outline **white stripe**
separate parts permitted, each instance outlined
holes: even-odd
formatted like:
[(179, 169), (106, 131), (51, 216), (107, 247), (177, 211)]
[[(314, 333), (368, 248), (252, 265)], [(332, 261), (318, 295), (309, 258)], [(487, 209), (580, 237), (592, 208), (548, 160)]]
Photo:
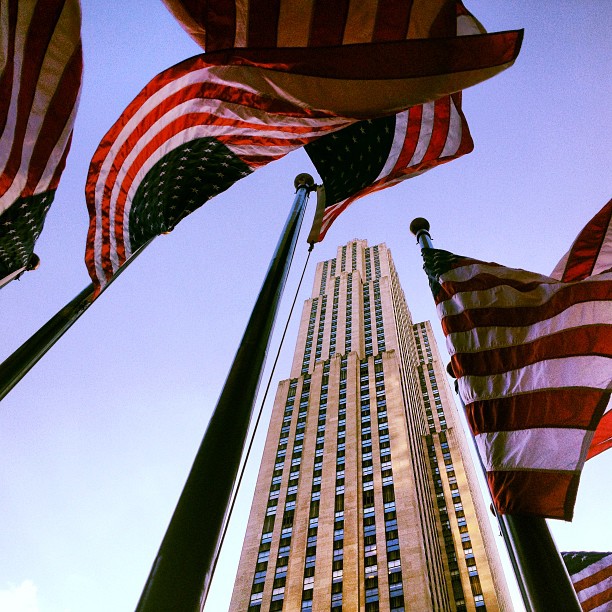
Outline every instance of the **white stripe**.
[(51, 154), (39, 181), (33, 193), (41, 193), (47, 190), (57, 168), (57, 166), (70, 140), (74, 125), (75, 119), (79, 103), (80, 91), (69, 118), (65, 125), (63, 130)]
[(552, 334), (578, 327), (593, 325), (612, 325), (611, 306), (609, 302), (598, 302), (577, 303), (567, 308), (556, 316), (540, 321), (529, 326), (517, 327), (512, 326), (486, 327), (478, 327), (468, 331), (451, 333), (446, 337), (447, 347), (451, 355), (459, 353), (475, 353), (481, 351), (521, 345)]
[(589, 565), (571, 576), (572, 581), (574, 584), (579, 581), (585, 578), (589, 577), (608, 566), (612, 565), (612, 554), (608, 554), (597, 561)]
[[(67, 63), (79, 42), (79, 37), (74, 38), (75, 20), (80, 21), (80, 12), (75, 10), (75, 4), (69, 1), (64, 4), (62, 12), (45, 53), (39, 76), (24, 136), (24, 142), (19, 169), (10, 187), (3, 195), (1, 199), (0, 210), (4, 210), (20, 197), (27, 183), (28, 177), (28, 172), (35, 144), (38, 140), (51, 101), (57, 90)], [(67, 143), (67, 138), (60, 149), (58, 157), (57, 143), (47, 165), (54, 160), (55, 164), (51, 177)], [(72, 109), (71, 120), (73, 122), (76, 111), (76, 106)], [(73, 125), (69, 121), (67, 135), (69, 136)], [(6, 152), (7, 160), (11, 150)]]
[[(596, 258), (591, 275), (599, 274), (611, 268), (612, 266), (612, 223), (609, 224), (602, 242), (600, 250)], [(561, 279), (565, 271), (571, 251), (571, 247), (556, 265), (550, 276), (557, 279)]]
[(456, 154), (462, 140), (462, 124), (461, 117), (451, 97), (450, 99), (450, 112), (448, 132), (444, 147), (440, 155), (440, 159), (452, 156)]
[(580, 387), (599, 389), (607, 389), (612, 379), (612, 359), (593, 355), (553, 359), (539, 362), (493, 376), (462, 376), (458, 381), (461, 396), (466, 405), (475, 401), (492, 399), (511, 396), (532, 391), (561, 388)]
[(487, 471), (536, 470), (574, 471), (582, 468), (593, 433), (580, 429), (548, 428), (535, 428), (523, 430), (486, 433), (476, 435), (475, 440), (480, 456)]
[[(612, 588), (612, 575), (591, 586), (583, 589), (577, 593), (579, 601), (584, 603), (602, 592)], [(595, 610), (599, 609), (608, 611), (612, 610), (612, 601), (609, 600), (606, 605), (598, 606)]]
[[(16, 121), (21, 80), (21, 76), (23, 68), (23, 56), (26, 39), (24, 35), (28, 30), (29, 25), (35, 7), (34, 3), (26, 2), (17, 2), (18, 13), (16, 23), (16, 27), (14, 49), (14, 68), (13, 79), (10, 92), (11, 98), (4, 130), (0, 139), (0, 173), (3, 173), (10, 154), (14, 144), (14, 132), (16, 125)], [(3, 198), (0, 200), (0, 213), (4, 211), (12, 202), (2, 205)]]
[[(574, 283), (564, 283), (534, 274), (532, 279), (537, 283), (542, 277), (546, 282), (541, 282), (536, 288), (530, 291), (520, 291), (508, 285), (503, 284), (484, 290), (458, 292), (448, 299), (437, 305), (437, 311), (440, 319), (446, 316), (459, 314), (468, 310), (485, 309), (489, 308), (536, 307), (543, 305), (552, 299), (556, 293), (568, 287)], [(576, 282), (584, 283), (599, 282), (612, 282), (612, 273), (605, 273)], [(522, 282), (530, 282), (527, 273), (523, 273)], [(497, 277), (504, 278), (500, 273)]]
[(413, 166), (419, 164), (423, 159), (429, 146), (433, 129), (435, 113), (435, 106), (434, 102), (428, 102), (422, 105), (422, 116), (418, 142), (408, 166)]
[(384, 166), (375, 180), (379, 180), (389, 175), (393, 170), (402, 151), (406, 138), (408, 126), (408, 120), (409, 112), (405, 110), (404, 112), (397, 114), (395, 118), (395, 126), (393, 142), (388, 156)]

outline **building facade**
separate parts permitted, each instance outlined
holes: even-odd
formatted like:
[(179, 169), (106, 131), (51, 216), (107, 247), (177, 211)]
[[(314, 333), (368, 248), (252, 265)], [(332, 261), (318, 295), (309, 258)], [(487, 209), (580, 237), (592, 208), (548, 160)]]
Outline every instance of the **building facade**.
[(429, 322), (413, 324), (389, 250), (384, 244), (371, 247), (363, 240), (354, 240), (339, 249), (336, 258), (317, 264), (312, 297), (305, 302), (290, 378), (279, 383), (230, 607), (231, 612), (308, 611), (392, 612), (442, 610), (511, 610), (510, 601), (466, 442)]

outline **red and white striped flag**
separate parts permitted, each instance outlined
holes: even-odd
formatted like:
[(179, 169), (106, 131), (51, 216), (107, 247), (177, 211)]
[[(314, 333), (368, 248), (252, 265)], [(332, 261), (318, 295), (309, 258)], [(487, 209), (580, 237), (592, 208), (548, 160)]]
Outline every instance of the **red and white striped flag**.
[[(465, 117), (461, 109), (461, 92), (425, 104), (415, 106), (399, 114), (353, 125), (306, 146), (306, 150), (324, 183), (317, 188), (317, 208), (308, 240), (311, 244), (322, 241), (330, 227), (340, 214), (357, 200), (371, 193), (385, 189), (471, 152), (474, 146)], [(453, 36), (472, 36), (486, 33), (482, 25), (458, 2)]]
[[(397, 87), (403, 90), (407, 103), (391, 112), (397, 112), (465, 89), (502, 71), (514, 62), (520, 47), (523, 32), (511, 31), (488, 34), (458, 0), (411, 0), (407, 2), (390, 2), (386, 0), (348, 0), (341, 2), (314, 2), (310, 0), (240, 0), (164, 0), (170, 10), (196, 42), (210, 55), (227, 50), (248, 50), (262, 61), (273, 62), (270, 51), (278, 50), (276, 65), (292, 62), (311, 62), (315, 58), (327, 67), (327, 77), (332, 80), (331, 87), (315, 100), (309, 97), (322, 83), (301, 83), (301, 89), (295, 92), (296, 98), (316, 108), (333, 108), (333, 97), (347, 98), (361, 95), (358, 89), (347, 91), (337, 79), (346, 76), (348, 70), (354, 70), (354, 79), (378, 79), (378, 84), (369, 94), (380, 104), (385, 97), (397, 95)], [(402, 82), (389, 83), (390, 72), (401, 73)], [(383, 79), (367, 66), (376, 67), (379, 72), (390, 71)], [(385, 111), (371, 117), (392, 113)], [(345, 116), (345, 111), (334, 109)]]
[(309, 144), (305, 148), (323, 182), (317, 189), (317, 209), (308, 240), (313, 243), (322, 241), (331, 226), (341, 213), (357, 200), (371, 193), (385, 189), (471, 152), (474, 146), (465, 117), (461, 109), (461, 94), (454, 94), (423, 105), (416, 106), (396, 115), (357, 123)]
[[(575, 240), (570, 249), (563, 257), (552, 272), (551, 277), (567, 282), (582, 280), (593, 275), (612, 268), (612, 200), (610, 200), (594, 218), (588, 223)], [(604, 414), (597, 427), (587, 455), (587, 460), (612, 447), (612, 399), (606, 407)]]
[(61, 176), (70, 145), (80, 89), (82, 69), (82, 54), (80, 33), (81, 15), (78, 0), (46, 0), (32, 1), (2, 0), (0, 7), (0, 209), (0, 287), (3, 279), (14, 277), (28, 265)]
[(583, 611), (588, 612), (610, 612), (612, 608), (612, 553), (588, 552), (563, 552), (562, 556), (576, 592)]
[(612, 270), (606, 269), (581, 279), (566, 282), (534, 273), (475, 260), (434, 249), (422, 249), (427, 271), (469, 423), (485, 468), (492, 496), (499, 512), (571, 519), (580, 475), (597, 426), (609, 402), (612, 385)]

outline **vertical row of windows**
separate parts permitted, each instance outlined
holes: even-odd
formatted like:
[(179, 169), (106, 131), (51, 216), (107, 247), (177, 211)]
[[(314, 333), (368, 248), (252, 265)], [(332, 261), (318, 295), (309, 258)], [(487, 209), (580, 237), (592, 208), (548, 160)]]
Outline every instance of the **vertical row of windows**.
[(313, 341), (314, 332), (314, 328), (318, 303), (318, 298), (314, 298), (311, 305), (308, 329), (307, 330), (307, 334), (303, 359), (301, 373), (304, 374), (308, 372)]
[(347, 247), (343, 245), (341, 252), (341, 267), (340, 272), (345, 272), (346, 270), (346, 259)]
[(363, 284), (363, 291), (364, 313), (364, 329), (365, 351), (365, 357), (373, 355), (372, 326), (371, 314), (370, 297), (369, 284)]
[(353, 275), (351, 272), (347, 277), (346, 311), (346, 318), (345, 341), (345, 353), (349, 353), (351, 350), (352, 328), (352, 283)]
[(329, 356), (330, 358), (334, 355), (336, 350), (337, 334), (337, 320), (339, 299), (340, 283), (340, 279), (336, 277), (334, 284), (334, 291), (332, 309), (332, 317), (330, 333), (330, 337)]
[(307, 611), (312, 610), (318, 528), (321, 484), (324, 447), (324, 438), (326, 421), (330, 362), (324, 363), (319, 403), (319, 410), (317, 424), (317, 432), (313, 470), (310, 507), (303, 581), (301, 609)]
[(352, 264), (351, 271), (355, 271), (357, 268), (357, 243), (354, 243), (350, 246), (352, 246)]
[(315, 361), (321, 359), (323, 341), (326, 311), (327, 300), (327, 296), (325, 294), (321, 299), (321, 308), (318, 331), (317, 337), (317, 341), (315, 353)]
[[(437, 459), (432, 434), (426, 437), (429, 460), (433, 475), (436, 500), (441, 521), (446, 555), (448, 562), (451, 578), (453, 595), (457, 611), (465, 610), (466, 606), (463, 588), (461, 582), (459, 567), (451, 526), (440, 470)], [(440, 432), (440, 440), (448, 479), (453, 482), (456, 490), (457, 485), (451, 456), (449, 451), (445, 432)], [(461, 521), (464, 514), (460, 502), (457, 510), (460, 514), (456, 517)], [(465, 524), (463, 529), (468, 529)]]
[(378, 279), (373, 282), (374, 294), (375, 317), (378, 348), (378, 353), (385, 351), (385, 342), (381, 301), (380, 285)]
[(371, 253), (371, 249), (366, 247), (365, 251), (365, 255), (366, 275), (366, 282), (370, 281), (372, 279), (371, 268), (371, 259), (370, 261)]
[(338, 417), (335, 488), (333, 558), (332, 563), (331, 608), (334, 612), (341, 612), (343, 603), (343, 569), (344, 547), (344, 511), (345, 477), (346, 427), (347, 362), (347, 357), (343, 356), (341, 360)]
[(323, 295), (325, 292), (326, 283), (328, 271), (328, 267), (329, 261), (325, 261), (323, 264), (321, 280), (320, 287), (319, 295)]
[(374, 256), (375, 274), (375, 278), (380, 278), (381, 276), (381, 269), (380, 264), (379, 249), (378, 245), (377, 245), (373, 247)]

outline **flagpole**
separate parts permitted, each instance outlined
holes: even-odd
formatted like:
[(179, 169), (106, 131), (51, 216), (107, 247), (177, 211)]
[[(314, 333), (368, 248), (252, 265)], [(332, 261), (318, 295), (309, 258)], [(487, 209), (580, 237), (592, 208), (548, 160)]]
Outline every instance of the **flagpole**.
[(301, 174), (295, 179), (296, 197), (229, 373), (171, 520), (136, 608), (138, 612), (198, 612), (204, 606), (218, 555), (224, 526), (228, 519), (228, 512), (267, 351), (278, 306), (289, 270), (309, 193), (315, 187), (313, 178), (307, 174)]
[[(508, 551), (527, 612), (538, 612), (546, 610), (562, 610), (566, 612), (581, 612), (581, 607), (563, 560), (557, 549), (545, 519), (540, 517), (500, 514), (496, 511), (501, 533)], [(411, 223), (410, 230), (416, 237), (421, 249), (434, 247), (429, 233), (430, 225), (425, 218), (416, 218)], [(486, 470), (479, 455), (480, 464), (486, 479)], [(458, 393), (464, 412), (465, 408), (462, 399)]]
[(92, 304), (110, 285), (135, 259), (153, 239), (151, 239), (134, 252), (131, 258), (127, 260), (109, 280), (100, 293), (96, 296), (94, 284), (90, 284), (62, 308), (26, 341), (0, 364), (0, 401), (5, 397), (46, 353), (68, 330)]

